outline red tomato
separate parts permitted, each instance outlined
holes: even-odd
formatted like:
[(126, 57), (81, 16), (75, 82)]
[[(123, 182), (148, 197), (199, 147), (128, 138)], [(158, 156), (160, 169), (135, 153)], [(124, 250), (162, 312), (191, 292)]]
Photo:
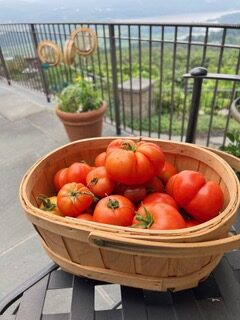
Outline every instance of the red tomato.
[(56, 191), (59, 191), (63, 185), (67, 183), (68, 168), (63, 168), (59, 170), (58, 170), (54, 177), (54, 184)]
[(109, 175), (115, 180), (124, 184), (131, 185), (139, 185), (144, 183), (152, 179), (163, 167), (165, 159), (161, 148), (157, 145), (151, 142), (139, 141), (141, 142), (135, 142), (131, 140), (125, 139), (114, 139), (108, 146), (106, 152), (107, 152), (105, 164), (106, 169)]
[(87, 164), (88, 163), (82, 162), (76, 162), (69, 166), (68, 170), (67, 179), (69, 183), (71, 182), (82, 183), (86, 185), (86, 177), (88, 173), (92, 170), (92, 167)]
[(224, 202), (224, 197), (223, 193), (221, 189), (217, 183), (213, 181), (206, 181), (203, 175), (199, 172), (194, 171), (190, 170), (184, 170), (172, 177), (170, 179), (167, 184), (167, 192), (172, 195), (179, 205), (192, 217), (196, 219), (201, 222), (207, 221), (213, 218), (218, 215), (223, 206)]
[(94, 161), (96, 167), (103, 166), (105, 165), (106, 153), (107, 152), (103, 152), (98, 155), (97, 156), (95, 159), (95, 163)]
[(200, 188), (206, 183), (206, 181), (204, 177), (200, 172), (189, 170), (184, 170), (179, 173), (171, 178), (170, 179), (167, 185), (167, 192), (174, 197), (174, 198), (181, 207), (185, 208), (185, 204), (186, 206), (193, 198), (197, 193)]
[(135, 214), (135, 210), (134, 206), (130, 200), (123, 196), (119, 195), (111, 195), (111, 196), (103, 198), (98, 202), (95, 208), (93, 215), (93, 221), (108, 224), (123, 226), (130, 226), (132, 222), (133, 218)]
[(126, 197), (131, 201), (133, 202), (137, 202), (142, 201), (145, 197), (147, 193), (146, 191), (146, 187), (142, 185), (134, 186), (135, 185), (130, 186), (120, 183), (118, 183), (115, 189), (116, 193), (122, 195)]
[(145, 185), (147, 193), (148, 194), (156, 192), (163, 192), (163, 184), (162, 182), (158, 176), (153, 177), (150, 181), (148, 181)]
[(200, 224), (200, 222), (194, 219), (187, 219), (189, 220), (185, 220), (186, 224), (186, 228), (192, 227)]
[(89, 214), (91, 213), (84, 213), (86, 212), (82, 213), (76, 217), (78, 219), (88, 221), (93, 221), (93, 215)]
[(150, 194), (143, 199), (142, 203), (143, 205), (155, 203), (164, 203), (169, 205), (177, 209), (178, 209), (178, 207), (177, 203), (174, 199), (174, 198), (169, 195), (165, 193), (161, 193), (158, 192)]
[(217, 183), (213, 181), (208, 181), (198, 192), (192, 200), (185, 206), (185, 210), (192, 216), (196, 219), (201, 222), (207, 221), (213, 218), (218, 215), (223, 206), (224, 202), (224, 198), (223, 193), (221, 189)]
[(166, 161), (165, 162), (163, 169), (159, 172), (158, 176), (162, 181), (165, 185), (171, 177), (176, 174), (177, 174), (177, 170), (170, 162)]
[(86, 183), (88, 187), (94, 194), (95, 195), (100, 197), (104, 197), (111, 194), (114, 188), (115, 184), (115, 183), (108, 175), (105, 167), (101, 166), (96, 168), (89, 172), (86, 178)]
[(93, 202), (94, 196), (87, 187), (82, 184), (83, 183), (77, 183), (74, 182), (66, 184), (59, 190), (57, 197), (57, 205), (60, 211), (66, 216), (76, 217), (77, 216), (82, 212), (88, 208)]
[(167, 204), (163, 203), (152, 203), (150, 204), (142, 205), (139, 209), (133, 220), (133, 226), (142, 227), (142, 228), (158, 230), (171, 230), (176, 229), (185, 228), (185, 222), (183, 218), (179, 212), (173, 207)]

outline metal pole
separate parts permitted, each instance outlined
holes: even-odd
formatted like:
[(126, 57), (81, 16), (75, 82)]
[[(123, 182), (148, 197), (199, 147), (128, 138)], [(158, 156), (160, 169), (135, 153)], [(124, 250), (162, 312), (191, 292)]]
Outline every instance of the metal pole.
[(201, 77), (194, 77), (193, 91), (190, 111), (188, 124), (186, 136), (186, 142), (191, 143), (195, 143), (195, 137), (197, 124), (198, 116), (199, 111), (201, 94), (203, 78)]
[(119, 100), (118, 93), (118, 88), (117, 71), (117, 67), (116, 48), (115, 38), (114, 29), (114, 25), (109, 25), (110, 45), (110, 51), (112, 70), (112, 83), (115, 112), (116, 131), (117, 135), (121, 135), (120, 118)]
[(34, 47), (35, 55), (36, 56), (39, 63), (38, 69), (39, 69), (42, 82), (45, 94), (48, 102), (50, 102), (50, 94), (48, 86), (48, 83), (46, 77), (42, 68), (41, 69), (41, 64), (39, 58), (38, 59), (37, 49), (38, 43), (36, 35), (35, 28), (34, 24), (30, 24), (30, 28), (31, 28), (30, 32), (33, 42)]
[(4, 58), (1, 47), (0, 48), (0, 60), (3, 67), (4, 73), (5, 75), (6, 80), (7, 78), (8, 85), (11, 85), (10, 77), (9, 74)]
[(199, 111), (201, 94), (202, 87), (202, 83), (204, 79), (220, 80), (229, 81), (233, 81), (240, 82), (240, 76), (238, 75), (225, 74), (215, 73), (207, 73), (206, 69), (201, 67), (197, 67), (197, 68), (192, 69), (190, 73), (186, 74), (183, 75), (184, 78), (192, 78), (195, 80), (194, 81), (191, 106), (190, 111), (187, 131), (186, 136), (186, 142), (193, 143), (195, 142), (195, 136)]

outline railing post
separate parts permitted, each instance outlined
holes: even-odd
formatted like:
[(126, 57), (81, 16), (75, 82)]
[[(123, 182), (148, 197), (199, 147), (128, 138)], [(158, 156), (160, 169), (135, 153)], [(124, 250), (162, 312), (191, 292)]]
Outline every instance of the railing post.
[(187, 130), (186, 135), (186, 142), (191, 143), (195, 143), (195, 138), (197, 125), (198, 115), (199, 111), (201, 94), (203, 78), (201, 77), (195, 76), (194, 79), (193, 89), (191, 105), (189, 117)]
[(200, 102), (202, 86), (202, 83), (204, 79), (220, 80), (229, 81), (233, 81), (240, 82), (240, 75), (222, 74), (208, 73), (206, 68), (198, 67), (191, 70), (190, 73), (186, 74), (183, 75), (184, 78), (193, 78), (194, 80), (192, 98), (190, 111), (188, 125), (186, 135), (186, 139), (185, 141), (189, 143), (195, 143), (195, 137), (197, 125), (198, 116), (199, 112)]
[(6, 80), (7, 78), (8, 85), (11, 85), (11, 82), (9, 74), (4, 58), (1, 47), (0, 48), (0, 60), (3, 67), (4, 72), (5, 76)]
[(41, 62), (40, 61), (37, 53), (37, 49), (38, 43), (36, 35), (35, 28), (34, 24), (30, 24), (30, 28), (31, 28), (30, 32), (33, 42), (35, 55), (37, 59), (38, 63), (38, 67), (40, 74), (40, 75), (42, 82), (45, 94), (48, 102), (50, 102), (50, 93), (49, 91), (47, 79), (43, 70), (41, 66)]
[(110, 46), (111, 65), (112, 67), (112, 85), (114, 102), (115, 118), (116, 127), (116, 131), (117, 135), (121, 135), (120, 118), (120, 111), (119, 104), (118, 87), (117, 70), (117, 66), (116, 49), (115, 38), (114, 25), (110, 24), (109, 26)]

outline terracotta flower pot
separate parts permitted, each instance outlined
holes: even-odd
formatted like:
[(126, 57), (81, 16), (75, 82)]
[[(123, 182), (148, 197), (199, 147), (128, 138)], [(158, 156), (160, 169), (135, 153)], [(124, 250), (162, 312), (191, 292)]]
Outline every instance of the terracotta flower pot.
[(81, 139), (101, 136), (103, 119), (106, 109), (106, 103), (104, 100), (101, 105), (98, 109), (86, 112), (78, 113), (72, 113), (61, 111), (58, 106), (55, 111), (57, 115), (64, 125), (65, 129), (70, 141), (73, 141)]

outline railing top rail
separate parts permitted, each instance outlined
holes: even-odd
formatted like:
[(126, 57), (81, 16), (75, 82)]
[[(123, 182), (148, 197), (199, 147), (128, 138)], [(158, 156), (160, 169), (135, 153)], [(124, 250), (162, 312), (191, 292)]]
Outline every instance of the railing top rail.
[(127, 25), (138, 26), (157, 26), (176, 27), (174, 26), (181, 27), (190, 27), (221, 28), (240, 29), (240, 24), (229, 24), (211, 23), (203, 22), (199, 23), (175, 22), (174, 21), (170, 22), (164, 22), (158, 21), (160, 22), (133, 21), (129, 21), (123, 20), (125, 21), (116, 20), (118, 21), (105, 22), (107, 21), (85, 21), (57, 22), (45, 22), (23, 23), (19, 22), (13, 23), (0, 23), (0, 27), (2, 25), (6, 26), (7, 25), (32, 25), (30, 24), (39, 25), (76, 25), (80, 24), (87, 25), (114, 25), (119, 26), (123, 25), (129, 26)]
[[(213, 73), (209, 73), (206, 75), (202, 76), (198, 76), (196, 77), (203, 79), (223, 80), (226, 81), (235, 81), (240, 82), (240, 76), (238, 75), (220, 74)], [(184, 78), (195, 78), (196, 76), (193, 76), (191, 73), (188, 73), (183, 75)]]

